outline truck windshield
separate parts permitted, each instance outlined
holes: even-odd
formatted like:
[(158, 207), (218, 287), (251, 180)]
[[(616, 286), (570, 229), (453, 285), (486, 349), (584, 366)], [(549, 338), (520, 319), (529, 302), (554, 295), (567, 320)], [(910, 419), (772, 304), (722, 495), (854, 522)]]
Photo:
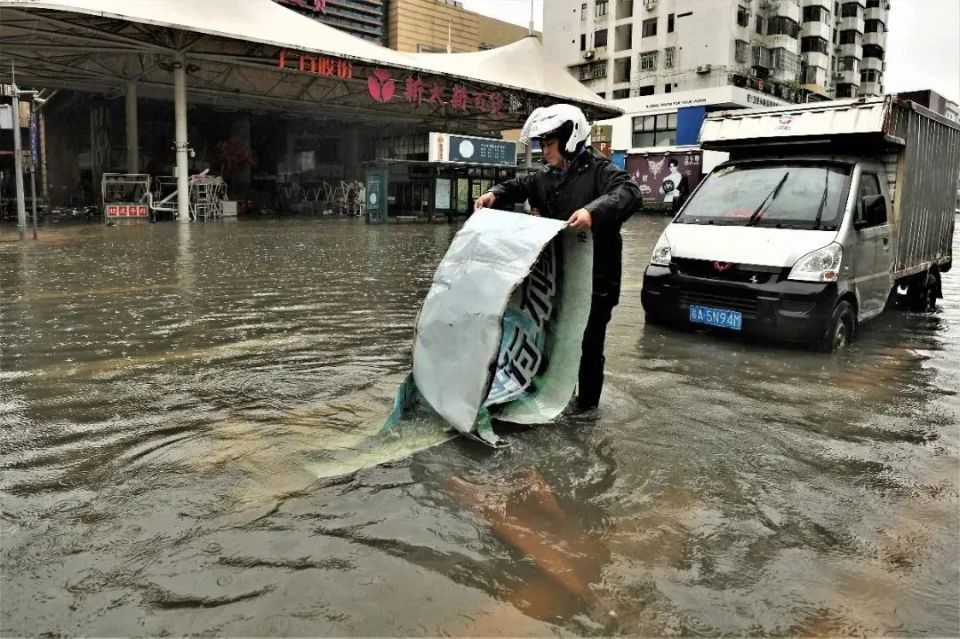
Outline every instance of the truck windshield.
[(833, 230), (839, 227), (842, 215), (842, 199), (846, 189), (850, 171), (849, 167), (842, 165), (745, 163), (727, 165), (711, 173), (686, 206), (676, 222), (691, 224), (712, 224)]

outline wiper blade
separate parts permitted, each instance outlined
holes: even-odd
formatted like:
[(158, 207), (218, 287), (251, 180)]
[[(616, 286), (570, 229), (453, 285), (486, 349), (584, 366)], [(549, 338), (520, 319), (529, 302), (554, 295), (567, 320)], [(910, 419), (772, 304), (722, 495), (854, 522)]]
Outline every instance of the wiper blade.
[(813, 230), (819, 229), (829, 190), (829, 179), (831, 171), (829, 170), (825, 170), (825, 183), (824, 190), (821, 197), (817, 211), (817, 214), (813, 226)]
[(764, 199), (750, 217), (745, 226), (750, 226), (760, 219), (767, 206), (775, 200), (783, 186), (789, 177), (790, 173), (791, 172), (787, 171), (772, 191)]

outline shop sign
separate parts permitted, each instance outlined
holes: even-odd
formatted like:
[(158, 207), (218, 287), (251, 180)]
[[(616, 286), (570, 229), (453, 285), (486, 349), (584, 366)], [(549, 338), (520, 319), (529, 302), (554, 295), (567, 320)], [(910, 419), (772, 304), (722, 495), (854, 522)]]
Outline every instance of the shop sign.
[(148, 217), (149, 213), (149, 209), (146, 205), (130, 204), (112, 204), (106, 206), (106, 214), (108, 218), (129, 218)]
[(388, 196), (389, 172), (385, 169), (367, 169), (365, 179), (365, 204), (368, 222), (388, 222)]
[(484, 165), (515, 166), (517, 154), (516, 143), (497, 139), (452, 135), (444, 133), (429, 133), (428, 160), (432, 162), (452, 162)]
[(447, 210), (451, 209), (451, 196), (452, 192), (451, 187), (451, 179), (437, 178), (435, 182), (435, 210)]
[(353, 78), (353, 69), (350, 61), (327, 57), (281, 50), (279, 54), (278, 68), (282, 70), (295, 70), (316, 75), (346, 79)]
[[(391, 70), (377, 69), (368, 74), (368, 94), (371, 99), (380, 103), (388, 103), (395, 100), (419, 107), (426, 105), (448, 105), (453, 112), (478, 114), (485, 113), (495, 117), (501, 116), (508, 107), (507, 98), (502, 92), (492, 92), (469, 90), (464, 84), (455, 84), (451, 86), (437, 80), (425, 81), (420, 75), (410, 75), (394, 78)], [(513, 108), (512, 100), (508, 108)]]

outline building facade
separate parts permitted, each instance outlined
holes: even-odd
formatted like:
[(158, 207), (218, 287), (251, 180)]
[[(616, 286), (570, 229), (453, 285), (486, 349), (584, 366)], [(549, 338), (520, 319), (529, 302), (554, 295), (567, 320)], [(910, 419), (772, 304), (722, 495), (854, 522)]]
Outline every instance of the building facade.
[(351, 34), (387, 46), (385, 27), (385, 0), (275, 0), (276, 2), (319, 21), (347, 32)]
[(466, 52), (493, 48), (512, 43), (528, 35), (527, 28), (478, 14), (464, 9), (461, 2), (454, 0), (274, 0), (280, 4), (323, 23), (396, 50), (411, 52), (447, 52)]
[(551, 55), (594, 91), (611, 100), (704, 89), (729, 85), (756, 90), (787, 101), (803, 101), (809, 93), (825, 97), (848, 97), (881, 93), (889, 2), (885, 0), (709, 0), (551, 0), (544, 14), (544, 46)]
[(901, 92), (896, 95), (899, 99), (911, 101), (921, 105), (941, 115), (954, 122), (960, 122), (960, 105), (931, 90), (920, 90), (916, 91)]
[(467, 52), (494, 48), (515, 42), (528, 35), (527, 28), (478, 14), (464, 9), (461, 3), (454, 0), (390, 0), (387, 18), (389, 47), (399, 51), (416, 52), (447, 52)]

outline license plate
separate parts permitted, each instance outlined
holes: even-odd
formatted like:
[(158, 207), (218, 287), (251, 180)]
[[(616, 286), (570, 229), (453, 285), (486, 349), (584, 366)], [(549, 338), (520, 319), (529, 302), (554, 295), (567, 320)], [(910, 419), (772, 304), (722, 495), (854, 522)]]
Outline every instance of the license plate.
[(694, 305), (689, 306), (689, 318), (690, 322), (724, 328), (738, 331), (742, 331), (742, 314), (739, 312)]

